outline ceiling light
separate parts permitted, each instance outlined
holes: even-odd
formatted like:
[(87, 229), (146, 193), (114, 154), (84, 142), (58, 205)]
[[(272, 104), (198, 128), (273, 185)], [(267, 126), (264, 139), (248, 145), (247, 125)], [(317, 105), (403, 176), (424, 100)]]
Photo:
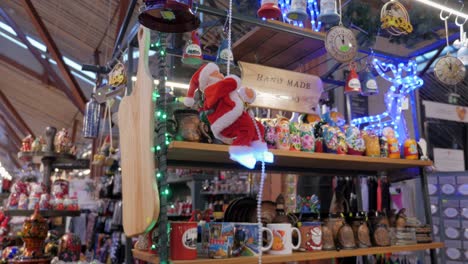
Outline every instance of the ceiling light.
[(418, 1), (425, 4), (433, 7), (450, 13), (456, 16), (463, 18), (468, 19), (468, 14), (465, 14), (459, 11), (453, 9), (446, 6), (432, 1), (426, 0), (416, 0)]

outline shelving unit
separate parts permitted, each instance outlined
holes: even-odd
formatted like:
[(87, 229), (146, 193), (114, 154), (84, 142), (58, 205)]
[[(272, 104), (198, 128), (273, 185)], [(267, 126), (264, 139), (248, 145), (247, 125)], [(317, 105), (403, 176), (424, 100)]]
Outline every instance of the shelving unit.
[[(44, 217), (67, 217), (67, 216), (71, 217), (80, 216), (81, 212), (80, 210), (72, 210), (74, 211), (66, 210), (42, 210), (38, 212)], [(4, 214), (8, 216), (30, 216), (33, 214), (34, 210), (6, 210), (5, 209)]]
[[(262, 258), (262, 263), (276, 263), (298, 261), (316, 260), (357, 256), (362, 256), (380, 254), (393, 253), (411, 251), (420, 251), (430, 249), (442, 248), (445, 244), (438, 242), (432, 243), (401, 246), (379, 247), (366, 248), (350, 250), (332, 251), (299, 252), (288, 255), (272, 255), (264, 254)], [(253, 264), (258, 263), (257, 257), (236, 257), (238, 258), (218, 259), (210, 259), (202, 258), (194, 260), (174, 261), (170, 262), (174, 264), (201, 264), (218, 263), (222, 262), (224, 264), (246, 264), (251, 263)], [(135, 258), (146, 262), (155, 264), (159, 263), (159, 259), (156, 255), (146, 252), (137, 250), (133, 250), (133, 254)]]

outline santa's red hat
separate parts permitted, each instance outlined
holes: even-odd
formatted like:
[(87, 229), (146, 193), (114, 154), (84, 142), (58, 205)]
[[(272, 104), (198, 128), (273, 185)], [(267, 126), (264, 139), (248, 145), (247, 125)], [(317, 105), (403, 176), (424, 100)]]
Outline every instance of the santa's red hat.
[(190, 81), (189, 88), (187, 92), (186, 98), (184, 100), (184, 104), (188, 107), (192, 107), (194, 103), (194, 99), (195, 91), (199, 88), (202, 92), (208, 86), (209, 82), (210, 74), (216, 71), (219, 71), (219, 67), (214, 63), (208, 63), (208, 64), (201, 66), (195, 73), (192, 77)]

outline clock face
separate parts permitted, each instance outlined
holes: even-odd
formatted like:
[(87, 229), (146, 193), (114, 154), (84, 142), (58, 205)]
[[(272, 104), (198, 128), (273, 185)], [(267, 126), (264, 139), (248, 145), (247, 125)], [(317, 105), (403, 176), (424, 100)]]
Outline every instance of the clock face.
[(348, 62), (352, 61), (355, 57), (357, 53), (358, 48), (356, 39), (352, 31), (342, 26), (335, 26), (327, 32), (325, 40), (325, 46), (328, 53), (336, 60), (340, 62)]
[(450, 85), (455, 85), (459, 83), (464, 80), (466, 72), (465, 67), (462, 61), (455, 57), (448, 55), (441, 58), (435, 65), (434, 72), (438, 80), (445, 84)]

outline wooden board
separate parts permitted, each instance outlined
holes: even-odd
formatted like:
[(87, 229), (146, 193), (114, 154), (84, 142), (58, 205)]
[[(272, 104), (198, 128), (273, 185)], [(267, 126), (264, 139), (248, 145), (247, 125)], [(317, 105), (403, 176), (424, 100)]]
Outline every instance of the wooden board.
[[(274, 165), (267, 164), (268, 171), (273, 167), (280, 167), (291, 170), (330, 169), (348, 171), (388, 171), (418, 167), (433, 166), (431, 161), (381, 158), (366, 157), (366, 156), (341, 155), (324, 153), (310, 153), (297, 151), (271, 150), (275, 156)], [(175, 141), (170, 144), (168, 151), (168, 160), (170, 164), (175, 162), (179, 165), (188, 164), (196, 164), (205, 165), (209, 163), (213, 166), (219, 165), (223, 166), (235, 163), (229, 159), (228, 146), (224, 145)]]
[(118, 113), (118, 120), (120, 136), (120, 142), (122, 177), (123, 205), (123, 225), (126, 236), (134, 236), (143, 233), (152, 227), (157, 221), (159, 214), (159, 195), (155, 178), (155, 171), (154, 156), (151, 149), (154, 145), (154, 106), (152, 100), (153, 84), (153, 80), (148, 68), (148, 54), (150, 42), (150, 33), (148, 29), (141, 26), (138, 33), (139, 48), (140, 54), (137, 76), (137, 80), (131, 95), (124, 97), (120, 105)]
[[(349, 250), (331, 251), (299, 252), (287, 255), (271, 255), (265, 254), (262, 258), (262, 263), (276, 263), (314, 260), (339, 258), (380, 254), (401, 252), (408, 251), (420, 251), (428, 249), (444, 248), (444, 243), (438, 242), (433, 243), (420, 244), (401, 246), (377, 247)], [(238, 258), (218, 259), (210, 259), (202, 258), (194, 260), (176, 261), (170, 261), (174, 264), (208, 264), (212, 263), (235, 264), (247, 264), (251, 263), (254, 264), (258, 263), (258, 257), (236, 257)], [(156, 255), (146, 252), (137, 250), (133, 250), (133, 256), (137, 259), (156, 264), (159, 263), (159, 259)]]

